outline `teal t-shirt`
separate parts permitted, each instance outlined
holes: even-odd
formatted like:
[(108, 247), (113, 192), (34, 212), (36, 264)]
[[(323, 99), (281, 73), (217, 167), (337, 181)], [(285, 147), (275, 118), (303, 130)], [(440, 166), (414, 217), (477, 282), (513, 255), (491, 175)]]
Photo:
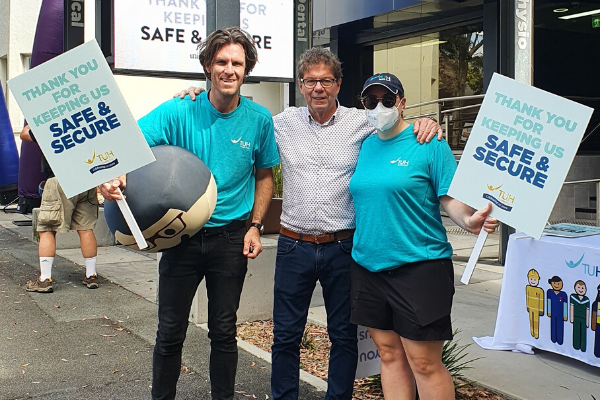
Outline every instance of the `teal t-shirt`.
[(356, 216), (356, 230), (353, 243), (352, 256), (357, 263), (371, 271), (382, 271), (396, 268), (407, 263), (429, 260), (451, 258), (453, 249), (447, 240), (446, 232), (441, 220), (439, 196), (446, 195), (456, 169), (456, 161), (446, 141), (433, 140), (429, 143), (418, 144), (411, 125), (395, 137), (388, 140), (382, 140), (375, 134), (366, 139), (359, 154), (356, 170), (350, 182), (350, 191), (353, 197)]
[(243, 97), (235, 110), (225, 114), (216, 110), (209, 102), (206, 92), (202, 92), (194, 102), (187, 97), (182, 100), (177, 98), (167, 101), (140, 119), (138, 123), (150, 147), (165, 144), (179, 146), (191, 151), (204, 161), (213, 174), (217, 188), (217, 205), (206, 227), (224, 226), (234, 220), (244, 220), (248, 218), (253, 207), (255, 190), (255, 179), (254, 166), (258, 169), (273, 167), (279, 163), (279, 159), (274, 134), (274, 128), (271, 115), (265, 108)]

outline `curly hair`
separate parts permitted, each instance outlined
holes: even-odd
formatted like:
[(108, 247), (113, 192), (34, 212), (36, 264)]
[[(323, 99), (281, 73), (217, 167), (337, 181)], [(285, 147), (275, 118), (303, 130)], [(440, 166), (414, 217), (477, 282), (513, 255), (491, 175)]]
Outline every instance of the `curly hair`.
[(301, 56), (297, 64), (297, 75), (299, 79), (303, 79), (306, 72), (310, 67), (320, 64), (324, 64), (329, 67), (332, 73), (337, 80), (343, 77), (341, 62), (337, 56), (327, 49), (318, 46), (306, 50)]
[(257, 51), (253, 39), (251, 35), (238, 27), (229, 27), (223, 29), (214, 31), (198, 46), (199, 52), (199, 60), (208, 79), (211, 80), (210, 69), (216, 55), (220, 51), (223, 46), (230, 44), (240, 44), (244, 50), (245, 56), (245, 77), (251, 72), (257, 63), (258, 57)]

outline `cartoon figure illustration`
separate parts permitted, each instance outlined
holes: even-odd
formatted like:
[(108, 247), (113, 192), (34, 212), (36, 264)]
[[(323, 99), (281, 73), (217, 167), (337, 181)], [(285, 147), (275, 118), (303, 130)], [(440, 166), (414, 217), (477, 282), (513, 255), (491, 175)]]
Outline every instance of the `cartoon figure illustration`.
[(543, 289), (537, 287), (540, 279), (539, 273), (535, 269), (531, 269), (527, 274), (529, 285), (526, 286), (526, 304), (530, 322), (530, 330), (532, 337), (539, 339), (539, 319), (544, 313), (544, 294)]
[(594, 348), (594, 355), (598, 358), (600, 358), (600, 285), (598, 285), (597, 290), (597, 295), (595, 300), (592, 304), (591, 327), (592, 331), (595, 331)]
[(557, 276), (554, 276), (547, 281), (552, 286), (547, 292), (547, 316), (551, 318), (551, 339), (553, 343), (563, 344), (564, 334), (564, 322), (567, 321), (568, 312), (567, 305), (568, 298), (566, 293), (562, 290), (563, 286), (563, 282), (561, 278)]
[(575, 293), (570, 295), (570, 321), (573, 325), (573, 348), (576, 350), (586, 351), (586, 345), (587, 327), (589, 327), (590, 305), (590, 301), (586, 295), (587, 289), (586, 285), (583, 281), (579, 280), (575, 282), (574, 287)]

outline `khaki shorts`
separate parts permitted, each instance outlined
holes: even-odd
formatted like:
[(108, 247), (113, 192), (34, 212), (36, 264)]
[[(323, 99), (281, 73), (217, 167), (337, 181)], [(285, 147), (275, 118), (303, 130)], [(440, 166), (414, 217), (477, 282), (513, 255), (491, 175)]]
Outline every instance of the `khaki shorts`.
[(49, 178), (46, 182), (44, 187), (40, 209), (38, 216), (37, 227), (38, 232), (52, 231), (53, 232), (67, 232), (70, 230), (76, 230), (81, 231), (94, 229), (98, 218), (98, 205), (96, 189), (94, 188), (68, 199), (65, 195), (56, 178)]

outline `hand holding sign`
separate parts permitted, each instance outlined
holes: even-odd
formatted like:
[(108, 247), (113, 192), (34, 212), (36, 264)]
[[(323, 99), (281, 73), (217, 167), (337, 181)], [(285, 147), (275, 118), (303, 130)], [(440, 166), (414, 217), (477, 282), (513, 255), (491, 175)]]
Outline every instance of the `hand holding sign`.
[[(154, 157), (126, 104), (98, 45), (95, 41), (90, 41), (8, 81), (9, 86), (25, 116), (35, 130), (36, 140), (67, 197), (71, 197), (102, 184), (115, 176), (127, 173), (154, 161)], [(131, 217), (131, 231), (140, 229)]]
[[(480, 208), (491, 201), (494, 206), (491, 214), (503, 222), (535, 238), (540, 237), (574, 157), (593, 110), (571, 101), (510, 79), (495, 73), (489, 86), (449, 191), (449, 195), (475, 208)], [(468, 282), (486, 235), (482, 230), (461, 281)]]

